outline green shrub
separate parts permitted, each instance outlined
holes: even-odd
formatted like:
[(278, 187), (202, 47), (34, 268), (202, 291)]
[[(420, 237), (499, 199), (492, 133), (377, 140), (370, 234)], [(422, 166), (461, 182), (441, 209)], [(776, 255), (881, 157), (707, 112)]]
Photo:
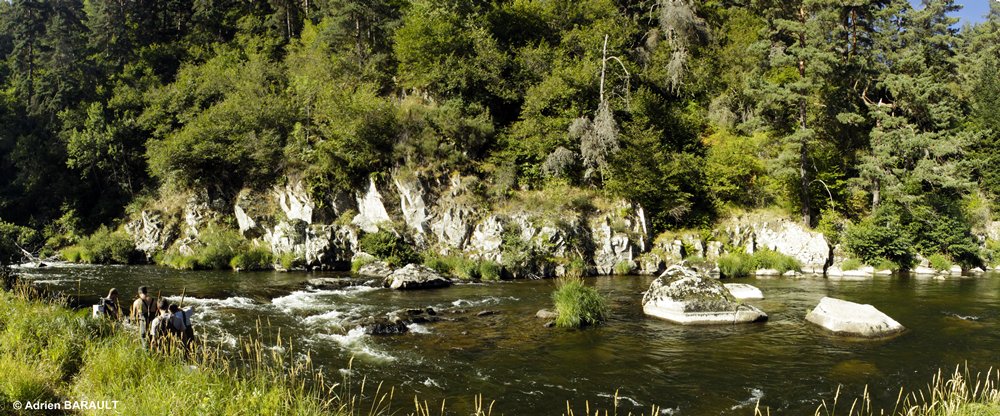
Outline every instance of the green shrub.
[(899, 221), (899, 217), (885, 210), (880, 210), (856, 224), (849, 226), (842, 236), (846, 250), (855, 257), (867, 264), (876, 264), (882, 260), (888, 260), (907, 270), (914, 264), (915, 254), (912, 240)]
[(560, 279), (552, 296), (557, 314), (556, 325), (565, 328), (577, 328), (589, 325), (595, 325), (605, 321), (608, 312), (605, 300), (596, 289), (586, 286), (581, 278), (565, 278)]
[(586, 273), (587, 269), (587, 265), (585, 261), (581, 258), (577, 257), (573, 257), (565, 266), (566, 270), (565, 275), (567, 277), (583, 277)]
[[(279, 257), (278, 262), (285, 271), (296, 269), (304, 266), (304, 259), (293, 252), (286, 252)], [(352, 266), (353, 269), (353, 263)]]
[(421, 263), (420, 257), (413, 249), (411, 245), (407, 243), (398, 235), (388, 230), (379, 230), (378, 232), (364, 234), (359, 241), (359, 248), (366, 253), (370, 254), (394, 267), (397, 267), (412, 263)]
[(253, 247), (246, 251), (238, 254), (230, 260), (230, 266), (235, 270), (247, 271), (262, 270), (267, 270), (273, 268), (273, 255), (270, 250), (264, 247)]
[(728, 253), (719, 257), (718, 261), (718, 265), (721, 277), (726, 278), (737, 278), (749, 276), (755, 269), (753, 260), (751, 256), (744, 253)]
[(172, 250), (162, 256), (160, 264), (172, 268), (182, 270), (195, 270), (199, 268), (198, 260), (196, 256), (190, 255), (184, 255), (179, 253), (174, 250)]
[(946, 256), (942, 254), (934, 254), (927, 258), (929, 264), (932, 269), (939, 271), (949, 271), (954, 264), (951, 259)]
[[(370, 257), (365, 256), (363, 257), (357, 257), (352, 260), (351, 267), (351, 271), (355, 273), (359, 272), (362, 267), (373, 262), (377, 261), (377, 259)], [(284, 261), (284, 257), (282, 257), (282, 265), (284, 266), (285, 262)]]
[(773, 269), (783, 273), (790, 271), (797, 271), (801, 269), (801, 265), (797, 260), (790, 256), (768, 249), (760, 249), (752, 254), (753, 269)]
[[(452, 269), (452, 264), (445, 258), (439, 256), (425, 255), (424, 258), (424, 265), (432, 269), (441, 274), (450, 274)], [(369, 258), (365, 263), (372, 261)], [(359, 268), (365, 264), (362, 264), (357, 267)], [(361, 261), (361, 259), (357, 259), (356, 261)], [(352, 270), (354, 269), (352, 261)]]
[(489, 281), (495, 281), (500, 280), (501, 276), (502, 269), (500, 265), (494, 261), (488, 260), (480, 260), (479, 265), (479, 274), (481, 279)]
[(452, 274), (462, 279), (469, 280), (476, 280), (481, 278), (479, 262), (461, 257), (456, 260), (455, 265), (452, 271)]
[(66, 248), (62, 252), (67, 261), (91, 264), (130, 264), (136, 261), (137, 253), (132, 239), (122, 231), (113, 231), (107, 227), (102, 226), (96, 232), (80, 241), (77, 245)]
[(76, 263), (80, 262), (81, 256), (81, 248), (76, 246), (71, 246), (61, 250), (60, 252), (64, 260), (72, 263)]
[(846, 271), (851, 271), (860, 269), (863, 265), (862, 261), (852, 258), (848, 258), (842, 262), (841, 266), (841, 270)]
[(896, 271), (900, 269), (900, 266), (896, 263), (890, 260), (884, 259), (877, 259), (874, 266), (878, 271), (889, 270)]
[(204, 245), (196, 252), (197, 261), (200, 268), (211, 269), (226, 269), (230, 267), (230, 263), (237, 254), (246, 250), (247, 242), (236, 230), (212, 226), (202, 230), (198, 238)]
[(613, 266), (613, 274), (618, 275), (627, 275), (631, 274), (635, 267), (635, 263), (630, 260), (624, 260), (620, 261)]

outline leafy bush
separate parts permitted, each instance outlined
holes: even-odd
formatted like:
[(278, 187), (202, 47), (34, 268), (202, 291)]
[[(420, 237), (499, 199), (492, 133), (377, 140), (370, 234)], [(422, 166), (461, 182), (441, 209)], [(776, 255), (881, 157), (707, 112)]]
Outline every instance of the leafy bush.
[(753, 253), (752, 257), (754, 269), (773, 269), (783, 273), (790, 271), (796, 271), (800, 269), (801, 265), (797, 260), (790, 256), (768, 249), (760, 249)]
[(584, 284), (581, 278), (564, 278), (560, 279), (552, 296), (557, 314), (556, 325), (565, 328), (577, 328), (589, 325), (595, 325), (605, 321), (608, 312), (606, 302), (597, 290)]
[(166, 266), (176, 269), (183, 270), (194, 270), (199, 268), (198, 258), (195, 256), (181, 254), (175, 251), (170, 251), (162, 257), (160, 264)]
[(81, 240), (79, 244), (66, 248), (61, 252), (67, 261), (94, 264), (131, 264), (137, 260), (137, 254), (134, 243), (128, 235), (121, 231), (114, 231), (102, 225), (94, 234)]
[(403, 238), (392, 232), (387, 230), (380, 230), (377, 232), (364, 234), (359, 241), (359, 248), (366, 253), (370, 254), (394, 267), (398, 267), (411, 263), (421, 263), (419, 255), (413, 250), (412, 246), (404, 241)]
[(198, 238), (204, 244), (196, 253), (198, 264), (200, 268), (211, 269), (224, 269), (229, 268), (232, 260), (237, 254), (246, 250), (247, 242), (237, 231), (213, 226), (206, 229), (201, 232)]
[(841, 270), (846, 271), (851, 271), (860, 269), (863, 265), (862, 261), (852, 258), (844, 260), (841, 266)]
[(900, 266), (896, 263), (890, 260), (884, 259), (879, 259), (875, 264), (875, 268), (880, 271), (889, 270), (895, 271), (900, 269)]
[(744, 253), (728, 253), (719, 257), (718, 261), (718, 265), (721, 277), (726, 278), (736, 278), (749, 276), (755, 269), (753, 260), (751, 256)]
[(479, 270), (480, 278), (483, 280), (493, 281), (500, 280), (501, 276), (502, 268), (499, 264), (490, 260), (481, 260), (479, 263)]
[(887, 260), (903, 268), (908, 269), (914, 264), (915, 256), (912, 239), (904, 230), (899, 221), (899, 217), (881, 209), (880, 210), (856, 224), (849, 226), (843, 236), (845, 247), (854, 257), (868, 264), (879, 264), (882, 260)]
[(951, 259), (946, 256), (942, 254), (935, 254), (928, 257), (927, 259), (931, 268), (938, 271), (949, 271), (954, 264)]
[(243, 271), (264, 270), (271, 269), (274, 256), (269, 249), (262, 247), (254, 247), (238, 254), (230, 260), (230, 265), (234, 270)]

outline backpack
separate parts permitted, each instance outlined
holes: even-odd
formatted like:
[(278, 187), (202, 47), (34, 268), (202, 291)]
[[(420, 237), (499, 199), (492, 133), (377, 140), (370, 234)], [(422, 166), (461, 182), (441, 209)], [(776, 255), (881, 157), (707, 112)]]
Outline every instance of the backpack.
[(172, 324), (172, 314), (167, 316), (161, 316), (158, 322), (157, 333), (159, 337), (163, 337), (169, 334), (171, 336), (179, 338), (182, 334), (181, 330), (173, 325)]

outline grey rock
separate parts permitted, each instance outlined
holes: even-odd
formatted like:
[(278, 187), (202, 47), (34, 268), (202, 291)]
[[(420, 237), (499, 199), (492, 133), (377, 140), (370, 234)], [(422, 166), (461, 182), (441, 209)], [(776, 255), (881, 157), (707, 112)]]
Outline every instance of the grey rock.
[(740, 303), (719, 281), (693, 269), (678, 265), (672, 265), (660, 277), (654, 280), (644, 296), (642, 302), (644, 312), (649, 315), (684, 325), (711, 324), (728, 324), (766, 321), (767, 316), (764, 312), (752, 306)]
[(358, 274), (362, 276), (380, 278), (385, 279), (391, 277), (393, 270), (387, 263), (377, 260), (364, 265), (358, 270)]
[(871, 305), (856, 303), (834, 298), (824, 297), (814, 309), (806, 315), (806, 320), (834, 333), (844, 335), (873, 338), (890, 336), (900, 333), (904, 330), (903, 326)]
[(749, 284), (733, 283), (727, 283), (723, 285), (733, 296), (733, 297), (739, 300), (752, 299), (763, 299), (764, 297), (762, 291), (758, 288)]
[(546, 309), (542, 309), (537, 312), (535, 316), (536, 316), (536, 318), (549, 320), (557, 318), (558, 314), (555, 312)]
[(363, 195), (359, 194), (357, 198), (358, 210), (358, 214), (352, 219), (352, 223), (366, 232), (371, 233), (378, 232), (380, 224), (392, 221), (384, 205), (382, 196), (379, 192), (375, 183), (374, 179), (370, 179), (369, 188)]
[(447, 278), (443, 277), (435, 271), (425, 266), (414, 264), (409, 264), (404, 267), (391, 272), (386, 279), (386, 286), (392, 289), (403, 290), (428, 289), (446, 287), (451, 285), (451, 281)]

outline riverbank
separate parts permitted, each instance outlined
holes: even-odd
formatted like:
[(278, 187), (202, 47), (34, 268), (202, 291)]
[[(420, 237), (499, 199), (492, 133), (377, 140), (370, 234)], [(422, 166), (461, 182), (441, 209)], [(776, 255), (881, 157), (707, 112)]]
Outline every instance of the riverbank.
[[(220, 321), (228, 335), (254, 333), (254, 320), (271, 322), (301, 350), (310, 349), (313, 363), (338, 379), (351, 354), (357, 354), (353, 373), (373, 376), (398, 389), (394, 408), (412, 410), (414, 394), (437, 408), (446, 397), (449, 411), (465, 413), (466, 400), (477, 394), (497, 400), (493, 414), (564, 414), (568, 400), (579, 415), (588, 399), (591, 409), (619, 404), (619, 413), (648, 414), (652, 403), (676, 415), (718, 414), (751, 415), (757, 401), (775, 414), (812, 414), (822, 399), (832, 404), (837, 385), (844, 385), (836, 411), (822, 414), (843, 415), (864, 384), (872, 385), (872, 407), (893, 408), (900, 386), (923, 387), (937, 369), (963, 362), (992, 363), (996, 304), (988, 293), (998, 293), (995, 278), (948, 281), (880, 278), (870, 282), (832, 281), (825, 279), (773, 279), (756, 281), (770, 298), (764, 306), (774, 317), (767, 325), (692, 329), (641, 317), (635, 294), (649, 285), (642, 277), (584, 279), (611, 300), (609, 324), (579, 332), (544, 328), (534, 315), (541, 305), (551, 302), (552, 281), (457, 285), (449, 289), (401, 293), (385, 289), (350, 291), (300, 289), (300, 281), (316, 276), (296, 273), (227, 273), (195, 272), (155, 274), (163, 270), (150, 267), (77, 267), (61, 270), (55, 267), (22, 272), (33, 281), (83, 276), (83, 294), (137, 278), (151, 282), (165, 294), (180, 293), (186, 284), (188, 298), (206, 313), (198, 317), (204, 331)], [(881, 305), (913, 331), (888, 343), (851, 343), (817, 333), (801, 319), (819, 295), (832, 295)], [(398, 337), (377, 338), (336, 331), (334, 315), (358, 312), (374, 315), (400, 308), (428, 306), (445, 311), (444, 305), (469, 309), (468, 319), (442, 322)], [(92, 358), (115, 363), (105, 374), (128, 369), (131, 361), (152, 369), (148, 379), (203, 391), (198, 383), (214, 381), (181, 373), (189, 363), (143, 364), (141, 350), (131, 354), (80, 355), (78, 368), (86, 368)], [(75, 369), (56, 397), (60, 400), (75, 399), (74, 392), (106, 399), (125, 393), (141, 399), (154, 390), (173, 395), (161, 382), (121, 382), (129, 388), (108, 387), (98, 396), (91, 387), (75, 387), (84, 371)], [(177, 399), (192, 403), (240, 395), (227, 386)], [(86, 320), (77, 312), (66, 318), (51, 314), (33, 324), (47, 333), (66, 330), (47, 321)], [(34, 308), (2, 301), (13, 316), (42, 316)], [(75, 280), (51, 288), (75, 293), (79, 286)], [(205, 409), (205, 414), (234, 414), (220, 406)], [(268, 358), (276, 345), (257, 350)], [(954, 299), (943, 307), (927, 307), (945, 299)], [(480, 309), (498, 312), (484, 317), (475, 316)], [(944, 334), (950, 338), (947, 344), (933, 343)], [(237, 352), (245, 345), (239, 342), (226, 350)], [(6, 332), (7, 312), (3, 313), (0, 327)], [(593, 372), (579, 367), (578, 362), (589, 362)], [(893, 293), (896, 301), (887, 304), (886, 293)], [(99, 339), (87, 343), (92, 348), (102, 346)], [(955, 299), (961, 292), (977, 296)], [(725, 370), (713, 364), (725, 360)], [(620, 389), (620, 401), (610, 398)]]
[(132, 332), (118, 324), (89, 318), (85, 311), (74, 311), (54, 301), (33, 299), (27, 290), (0, 293), (0, 371), (4, 376), (0, 381), (0, 414), (17, 414), (106, 414), (109, 409), (118, 414), (170, 415), (175, 414), (235, 415), (260, 414), (287, 415), (356, 415), (354, 407), (362, 405), (348, 390), (339, 391), (306, 361), (290, 360), (291, 352), (267, 349), (255, 342), (243, 342), (239, 359), (229, 359), (210, 348), (199, 348), (187, 359), (181, 354), (155, 354), (144, 350)]

